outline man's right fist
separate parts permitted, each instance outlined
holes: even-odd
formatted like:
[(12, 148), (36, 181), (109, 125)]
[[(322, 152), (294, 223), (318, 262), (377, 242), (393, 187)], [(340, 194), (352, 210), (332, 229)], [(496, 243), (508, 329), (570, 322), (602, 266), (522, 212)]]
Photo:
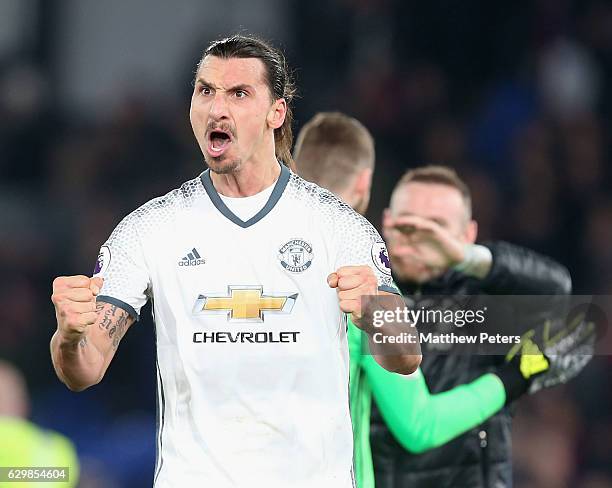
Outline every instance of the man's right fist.
[(55, 307), (58, 330), (66, 339), (79, 340), (84, 334), (90, 325), (94, 324), (97, 318), (96, 305), (96, 297), (99, 293), (103, 283), (103, 279), (99, 277), (92, 278), (82, 275), (59, 277), (53, 281), (53, 293), (51, 298)]

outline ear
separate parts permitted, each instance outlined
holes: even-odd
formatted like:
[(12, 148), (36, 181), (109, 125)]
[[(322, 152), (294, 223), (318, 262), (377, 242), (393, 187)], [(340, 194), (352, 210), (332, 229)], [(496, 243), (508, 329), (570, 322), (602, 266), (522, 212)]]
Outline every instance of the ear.
[(372, 168), (365, 168), (360, 170), (356, 178), (354, 188), (356, 193), (361, 197), (369, 196), (371, 187), (372, 175)]
[(474, 220), (470, 220), (467, 225), (466, 227), (465, 236), (467, 242), (471, 244), (475, 243), (477, 238), (478, 230), (478, 226), (476, 221)]
[(279, 128), (283, 125), (287, 111), (287, 104), (284, 98), (281, 98), (274, 101), (267, 115), (267, 122), (270, 128), (275, 129)]

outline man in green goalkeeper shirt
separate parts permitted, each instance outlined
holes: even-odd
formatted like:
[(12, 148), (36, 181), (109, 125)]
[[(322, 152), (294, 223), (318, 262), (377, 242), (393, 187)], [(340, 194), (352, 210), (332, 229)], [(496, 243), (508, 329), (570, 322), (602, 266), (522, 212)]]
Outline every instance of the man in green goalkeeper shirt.
[[(485, 421), (528, 389), (532, 376), (537, 376), (548, 369), (550, 363), (533, 342), (530, 356), (518, 353), (494, 371), (481, 375), (474, 380), (436, 394), (431, 394), (421, 369), (409, 376), (390, 373), (381, 368), (369, 354), (362, 354), (362, 332), (349, 322), (350, 378), (350, 399), (355, 443), (354, 454), (356, 480), (359, 488), (374, 488), (374, 471), (370, 446), (370, 416), (373, 396), (386, 425), (402, 448), (411, 453), (421, 453), (442, 445)], [(362, 214), (367, 209), (374, 166), (374, 141), (366, 128), (356, 120), (340, 113), (319, 113), (304, 126), (297, 139), (294, 154), (298, 172), (304, 178), (330, 190)], [(485, 259), (476, 264), (464, 263), (473, 267), (469, 272), (486, 274), (490, 268)]]

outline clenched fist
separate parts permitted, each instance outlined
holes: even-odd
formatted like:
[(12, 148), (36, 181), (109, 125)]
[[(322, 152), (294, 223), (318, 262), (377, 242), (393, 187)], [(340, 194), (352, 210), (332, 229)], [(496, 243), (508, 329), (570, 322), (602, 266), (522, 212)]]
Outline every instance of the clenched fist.
[(98, 277), (92, 278), (81, 275), (58, 278), (53, 281), (53, 293), (51, 298), (55, 308), (59, 334), (70, 340), (79, 340), (85, 333), (90, 325), (94, 324), (97, 318), (96, 305), (96, 298), (102, 286), (103, 279)]
[(365, 295), (378, 295), (378, 280), (372, 269), (368, 266), (344, 266), (328, 276), (327, 281), (331, 288), (336, 288), (340, 307), (343, 312), (352, 314), (353, 318), (357, 320), (362, 319), (362, 314), (361, 297)]

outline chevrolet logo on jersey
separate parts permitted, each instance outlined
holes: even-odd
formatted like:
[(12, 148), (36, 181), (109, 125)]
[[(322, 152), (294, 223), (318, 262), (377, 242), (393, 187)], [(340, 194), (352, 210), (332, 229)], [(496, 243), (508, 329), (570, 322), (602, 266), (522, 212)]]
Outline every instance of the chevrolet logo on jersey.
[(215, 294), (205, 295), (199, 295), (193, 310), (194, 314), (200, 314), (217, 313), (226, 314), (229, 321), (264, 322), (264, 314), (271, 313), (290, 313), (299, 294), (263, 295), (263, 286), (228, 286), (228, 294), (222, 295)]

